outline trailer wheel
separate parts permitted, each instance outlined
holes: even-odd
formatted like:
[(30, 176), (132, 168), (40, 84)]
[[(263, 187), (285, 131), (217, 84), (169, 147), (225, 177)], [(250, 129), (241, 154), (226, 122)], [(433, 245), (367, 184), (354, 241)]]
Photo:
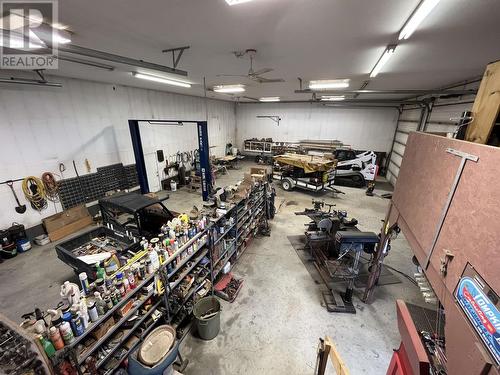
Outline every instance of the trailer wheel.
[(293, 188), (293, 182), (288, 178), (284, 178), (286, 179), (283, 179), (281, 184), (283, 189), (286, 191), (291, 191)]

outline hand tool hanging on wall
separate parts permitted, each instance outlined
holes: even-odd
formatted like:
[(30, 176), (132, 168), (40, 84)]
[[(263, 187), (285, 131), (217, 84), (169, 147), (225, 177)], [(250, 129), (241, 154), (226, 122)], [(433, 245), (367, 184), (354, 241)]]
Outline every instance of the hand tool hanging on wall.
[(86, 190), (84, 187), (77, 169), (75, 161), (73, 160), (72, 162), (77, 179), (78, 183), (79, 183), (82, 196), (84, 198), (84, 202), (87, 202), (89, 199), (89, 195), (88, 195)]
[(11, 180), (7, 181), (6, 182), (6, 183), (10, 188), (14, 196), (17, 203), (17, 206), (15, 207), (15, 211), (20, 214), (22, 214), (26, 212), (26, 205), (21, 205), (13, 187), (13, 181)]

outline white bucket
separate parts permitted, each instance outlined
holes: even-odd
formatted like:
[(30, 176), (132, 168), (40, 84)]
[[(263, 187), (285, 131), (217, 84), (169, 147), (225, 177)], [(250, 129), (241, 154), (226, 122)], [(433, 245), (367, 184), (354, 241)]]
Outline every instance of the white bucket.
[(170, 180), (170, 187), (171, 191), (176, 191), (177, 189), (177, 184), (176, 182), (172, 180), (171, 182)]

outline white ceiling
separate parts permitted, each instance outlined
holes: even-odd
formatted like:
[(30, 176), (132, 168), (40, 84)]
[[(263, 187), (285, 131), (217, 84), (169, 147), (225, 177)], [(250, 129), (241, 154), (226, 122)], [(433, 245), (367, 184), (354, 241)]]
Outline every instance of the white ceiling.
[[(171, 66), (171, 56), (161, 53), (163, 49), (188, 45), (192, 47), (184, 53), (178, 68), (189, 72), (189, 80), (197, 84), (190, 89), (179, 88), (145, 81), (132, 77), (130, 73), (134, 68), (105, 62), (118, 68), (112, 72), (61, 61), (58, 75), (143, 87), (195, 95), (203, 95), (202, 81), (205, 76), (209, 86), (219, 83), (248, 83), (246, 95), (253, 97), (278, 96), (290, 100), (310, 99), (310, 95), (293, 93), (298, 87), (297, 76), (305, 79), (351, 78), (351, 89), (358, 89), (369, 73), (387, 45), (396, 41), (399, 30), (419, 2), (418, 0), (258, 0), (229, 7), (224, 0), (151, 0), (147, 1), (127, 0), (59, 0), (59, 19), (74, 31), (73, 43), (77, 45)], [(395, 54), (378, 76), (370, 81), (368, 89), (420, 89), (435, 88), (482, 74), (487, 63), (500, 57), (500, 25), (497, 20), (500, 13), (500, 0), (442, 0), (408, 40), (400, 43)], [(260, 84), (240, 78), (216, 78), (217, 74), (246, 74), (250, 61), (236, 58), (230, 51), (254, 48), (258, 50), (254, 68), (270, 67), (276, 70), (264, 76), (284, 78), (286, 83)], [(212, 94), (227, 100), (228, 96)]]

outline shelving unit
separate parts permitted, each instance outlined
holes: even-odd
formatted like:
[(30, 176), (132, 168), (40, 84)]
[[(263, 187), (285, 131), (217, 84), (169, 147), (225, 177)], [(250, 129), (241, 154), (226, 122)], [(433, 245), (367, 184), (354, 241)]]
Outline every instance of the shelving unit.
[[(212, 281), (214, 285), (225, 265), (232, 259), (230, 269), (232, 269), (241, 255), (241, 247), (244, 241), (253, 236), (253, 230), (266, 212), (267, 203), (266, 196), (267, 183), (263, 183), (252, 191), (248, 198), (242, 200), (233, 206), (225, 216), (235, 217), (235, 223), (230, 227), (235, 229), (234, 243), (229, 247), (215, 260), (213, 260)], [(230, 231), (228, 230), (223, 235)], [(217, 241), (214, 246), (219, 242)]]
[[(73, 362), (78, 365), (78, 373), (83, 374), (79, 366), (84, 364), (88, 357), (93, 356), (97, 358), (96, 367), (106, 374), (111, 374), (127, 356), (131, 352), (140, 344), (151, 329), (155, 327), (158, 319), (163, 319), (166, 324), (171, 322), (171, 311), (168, 298), (171, 291), (177, 287), (186, 276), (190, 274), (208, 252), (207, 246), (209, 239), (208, 227), (190, 239), (165, 261), (161, 264), (160, 268), (153, 273), (146, 276), (134, 289), (130, 291), (114, 306), (103, 315), (95, 323), (90, 323), (83, 334), (75, 339), (72, 343), (56, 353), (55, 359), (64, 358), (69, 355)], [(112, 348), (107, 347), (105, 351), (101, 351), (103, 347), (111, 342), (126, 322), (141, 310), (146, 302), (153, 297), (153, 304), (147, 311), (142, 313), (131, 327), (123, 329), (124, 334)], [(102, 337), (91, 343), (78, 354), (77, 348), (87, 340), (91, 339), (91, 334), (111, 317), (115, 317), (115, 322)], [(168, 264), (179, 257), (206, 235), (205, 240), (197, 244), (196, 249), (183, 258), (169, 274), (167, 268)], [(117, 316), (118, 311), (131, 300), (135, 300), (131, 308), (122, 317)], [(138, 337), (138, 341), (123, 353), (123, 345), (134, 336)], [(163, 292), (158, 293), (156, 286), (159, 281), (164, 285)], [(145, 325), (154, 314), (159, 316), (146, 327)], [(197, 290), (193, 290), (185, 299), (186, 301), (194, 295)], [(183, 273), (174, 281), (170, 281), (181, 271)], [(145, 292), (147, 286), (154, 286), (150, 292)], [(107, 368), (112, 360), (113, 365)], [(143, 293), (140, 297), (138, 293)]]
[(101, 347), (103, 342), (107, 341), (117, 330), (122, 324), (130, 319), (143, 304), (153, 296), (154, 290), (141, 299), (137, 301), (140, 301), (132, 308), (117, 322), (107, 331), (105, 335), (98, 340), (91, 348), (87, 349), (84, 353), (79, 356), (78, 361), (79, 366), (93, 353), (99, 348)]
[[(253, 236), (253, 231), (265, 211), (266, 203), (266, 183), (252, 191), (249, 197), (231, 206), (224, 217), (220, 217), (184, 244), (173, 254), (161, 264), (159, 269), (152, 274), (147, 275), (134, 289), (130, 291), (114, 306), (95, 322), (90, 324), (82, 335), (76, 338), (72, 344), (56, 354), (66, 356), (70, 352), (74, 362), (79, 365), (83, 365), (89, 356), (93, 356), (97, 358), (96, 367), (105, 375), (113, 373), (124, 359), (142, 342), (144, 338), (156, 325), (157, 317), (177, 328), (183, 329), (177, 333), (181, 341), (191, 329), (192, 308), (201, 288), (211, 286), (211, 294), (213, 294), (215, 282), (230, 259), (232, 268), (241, 255), (241, 247), (243, 240)], [(115, 317), (115, 324), (100, 338), (78, 353), (76, 349), (89, 338), (93, 331), (112, 317)], [(117, 312), (131, 300), (135, 300), (133, 306), (122, 317), (117, 317)], [(124, 328), (122, 337), (116, 338), (117, 334), (128, 320), (140, 313), (130, 328)], [(223, 233), (216, 233), (223, 220), (229, 220)], [(177, 290), (189, 274), (193, 277), (181, 290)], [(152, 306), (146, 311), (143, 310), (144, 303), (153, 298)], [(139, 338), (127, 349), (123, 346), (134, 337)], [(175, 259), (180, 259), (179, 256), (185, 256), (173, 267), (169, 267)], [(146, 293), (145, 288), (155, 283), (155, 288)], [(158, 282), (162, 282), (163, 288), (156, 288)], [(150, 321), (154, 315), (156, 321)], [(208, 279), (211, 284), (204, 284)], [(193, 252), (189, 249), (194, 245)], [(102, 350), (106, 344), (106, 350)], [(205, 257), (206, 261), (201, 264)]]
[(131, 337), (147, 318), (161, 305), (162, 301), (160, 300), (151, 307), (149, 311), (146, 312), (124, 336), (116, 346), (110, 350), (106, 356), (99, 361), (97, 363), (96, 367), (99, 368), (110, 359), (117, 349)]

